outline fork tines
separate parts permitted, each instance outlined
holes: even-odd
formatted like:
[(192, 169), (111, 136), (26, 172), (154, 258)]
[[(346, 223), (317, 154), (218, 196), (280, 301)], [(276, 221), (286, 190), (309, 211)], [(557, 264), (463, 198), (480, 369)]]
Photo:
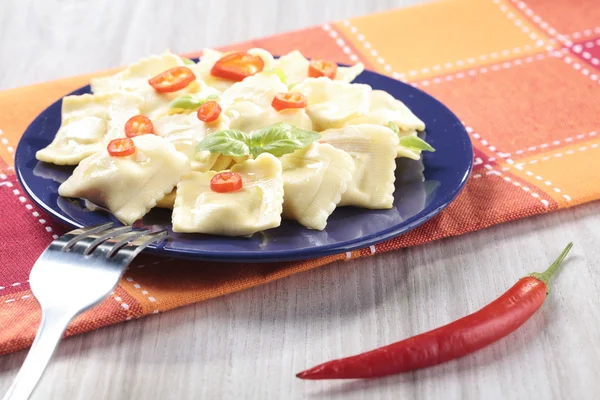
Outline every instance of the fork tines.
[(149, 233), (149, 229), (135, 230), (130, 226), (122, 226), (113, 228), (113, 223), (109, 222), (99, 225), (76, 229), (62, 236), (51, 243), (50, 248), (54, 250), (77, 253), (84, 255), (101, 255), (107, 258), (113, 257), (121, 250), (127, 258), (132, 258), (147, 246), (164, 238), (167, 234), (166, 230)]

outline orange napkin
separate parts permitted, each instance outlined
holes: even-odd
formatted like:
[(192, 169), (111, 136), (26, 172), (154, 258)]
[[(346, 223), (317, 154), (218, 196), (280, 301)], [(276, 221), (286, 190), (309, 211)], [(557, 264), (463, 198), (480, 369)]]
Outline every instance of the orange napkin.
[[(360, 60), (370, 69), (410, 83), (440, 99), (464, 121), (475, 148), (475, 168), (466, 188), (453, 204), (431, 221), (409, 233), (371, 248), (309, 261), (272, 264), (214, 264), (168, 259), (150, 259), (142, 256), (129, 270), (113, 294), (99, 306), (76, 319), (66, 333), (70, 335), (181, 306), (236, 291), (340, 260), (363, 257), (473, 231), (496, 224), (600, 199), (600, 139), (595, 130), (600, 127), (600, 26), (600, 2), (594, 0), (552, 0), (511, 1), (447, 0), (338, 22), (240, 44), (228, 48), (262, 47), (278, 55), (297, 48), (307, 56), (351, 63)], [(13, 155), (20, 136), (32, 119), (52, 102), (88, 82), (92, 74), (0, 92), (0, 199), (4, 211), (0, 231), (0, 255), (3, 261), (0, 276), (0, 353), (7, 353), (30, 346), (39, 323), (40, 311), (30, 292), (27, 280), (32, 264), (54, 236), (65, 232), (65, 227), (56, 224), (25, 197), (14, 176)]]

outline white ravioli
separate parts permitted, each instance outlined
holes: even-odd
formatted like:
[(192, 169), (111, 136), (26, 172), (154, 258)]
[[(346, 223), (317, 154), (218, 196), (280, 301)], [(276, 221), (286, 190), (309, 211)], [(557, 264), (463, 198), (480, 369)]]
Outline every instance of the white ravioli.
[(264, 108), (248, 101), (244, 101), (232, 105), (227, 108), (225, 114), (230, 118), (230, 128), (243, 131), (248, 133), (254, 130), (257, 130), (276, 123), (282, 122), (287, 123), (302, 129), (312, 130), (312, 122), (304, 109), (286, 109), (278, 112), (271, 106)]
[(130, 156), (122, 157), (111, 157), (106, 150), (95, 153), (84, 160), (75, 169), (72, 176), (59, 186), (59, 192), (60, 196), (82, 198), (107, 209), (115, 215), (118, 219), (127, 224), (131, 224), (141, 218), (175, 187), (182, 175), (187, 174), (190, 168), (189, 162), (186, 156), (176, 150), (173, 145), (160, 137), (152, 134), (136, 136), (132, 139), (136, 147), (136, 152)]
[[(403, 103), (384, 91), (378, 90), (373, 90), (370, 94), (370, 105), (369, 112), (362, 116), (349, 120), (348, 125), (367, 124), (387, 125), (390, 121), (398, 125), (399, 131), (398, 136), (416, 136), (418, 131), (423, 131), (426, 125)], [(420, 159), (420, 151), (414, 151), (399, 145), (397, 148), (397, 157), (405, 157), (417, 160)]]
[(154, 207), (168, 209), (173, 209), (176, 196), (176, 189), (174, 189), (174, 190), (167, 194), (161, 199), (156, 202), (156, 206)]
[[(222, 92), (226, 90), (237, 82), (213, 76), (210, 73), (212, 68), (217, 61), (228, 53), (223, 53), (213, 49), (205, 48), (203, 51), (199, 62), (195, 65), (190, 66), (198, 78), (202, 79), (206, 84)], [(273, 56), (267, 50), (256, 48), (247, 50), (247, 53), (261, 57), (264, 63), (264, 69), (265, 71), (273, 68), (274, 62)]]
[(186, 114), (179, 114), (165, 115), (154, 120), (153, 123), (156, 134), (173, 143), (176, 149), (186, 155), (190, 161), (192, 171), (204, 172), (210, 170), (217, 160), (219, 154), (214, 154), (207, 151), (196, 152), (196, 148), (199, 142), (207, 135), (215, 131), (229, 128), (229, 119), (223, 112), (216, 121), (206, 123), (198, 119), (196, 112)]
[(364, 71), (364, 65), (360, 62), (350, 67), (338, 67), (335, 78), (337, 80), (348, 83), (352, 82), (354, 79)]
[(120, 92), (114, 92), (96, 95), (85, 94), (80, 96), (67, 96), (63, 98), (62, 107), (62, 123), (53, 141), (46, 147), (36, 152), (36, 158), (41, 161), (62, 165), (76, 165), (82, 160), (92, 154), (103, 149), (108, 141), (114, 138), (124, 136), (124, 125), (129, 118), (139, 113), (144, 100), (137, 95)]
[[(308, 78), (309, 60), (304, 57), (301, 52), (295, 50), (275, 60), (275, 66), (283, 71), (286, 78), (286, 84), (291, 87), (303, 81)], [(358, 63), (350, 67), (338, 67), (335, 79), (341, 81), (348, 83), (354, 80), (358, 75), (364, 71), (364, 66), (362, 63)]]
[(275, 75), (258, 74), (246, 78), (242, 81), (236, 83), (228, 89), (224, 91), (221, 98), (224, 105), (227, 106), (242, 102), (251, 102), (258, 106), (265, 108), (270, 107), (275, 96), (279, 93), (288, 91), (287, 86)]
[(219, 130), (228, 129), (230, 125), (230, 121), (228, 116), (222, 113), (217, 120), (207, 123), (199, 120), (196, 112), (166, 115), (157, 118), (153, 118), (153, 123), (156, 134), (170, 141), (181, 139), (194, 139), (198, 141), (202, 140), (206, 135)]
[(276, 60), (276, 67), (282, 70), (286, 79), (286, 84), (290, 87), (301, 82), (307, 78), (308, 78), (308, 73), (309, 61), (298, 51), (296, 50), (282, 56)]
[(211, 168), (212, 172), (213, 171), (219, 172), (228, 169), (234, 160), (234, 158), (235, 157), (218, 154), (218, 157), (215, 162)]
[(263, 61), (264, 62), (264, 66), (263, 71), (267, 71), (273, 69), (275, 65), (275, 61), (273, 55), (269, 52), (266, 50), (259, 48), (252, 48), (246, 51), (250, 54), (252, 55), (260, 57)]
[(333, 128), (340, 128), (346, 124), (350, 119), (358, 117), (365, 114), (369, 111), (369, 94), (371, 90), (370, 86), (362, 84), (353, 84), (337, 81), (333, 81), (325, 77), (319, 78), (309, 78), (294, 87), (293, 91), (302, 93), (308, 98), (308, 105), (306, 109), (307, 114), (312, 120), (314, 129), (318, 131)]
[(397, 124), (400, 130), (409, 132), (414, 130), (423, 131), (426, 125), (403, 103), (384, 91), (380, 90), (372, 90), (369, 97), (369, 111), (364, 115), (351, 120), (348, 124), (373, 124), (386, 125), (391, 121)]
[(105, 77), (95, 78), (91, 80), (91, 86), (93, 93), (103, 93), (115, 91), (122, 91), (134, 93), (143, 97), (145, 101), (141, 109), (142, 114), (151, 116), (166, 111), (170, 102), (181, 95), (187, 93), (193, 93), (202, 90), (203, 84), (196, 80), (183, 89), (170, 93), (159, 93), (149, 85), (148, 80), (156, 76), (165, 71), (178, 66), (183, 66), (192, 67), (192, 65), (186, 65), (180, 57), (170, 52), (166, 52), (162, 54), (149, 57), (132, 64), (123, 70), (113, 75)]
[(254, 160), (248, 160), (241, 164), (234, 165), (231, 170), (238, 173), (242, 176), (243, 188), (235, 192), (223, 193), (214, 192), (210, 188), (210, 181), (217, 172), (211, 171), (204, 173), (192, 172), (184, 177), (178, 185), (172, 218), (174, 232), (190, 232), (231, 236), (247, 236), (260, 231), (280, 226), (283, 198), (283, 186), (281, 162), (275, 156), (265, 153), (260, 155)]
[(205, 172), (211, 169), (217, 161), (219, 157), (219, 154), (210, 152), (205, 150), (201, 151), (195, 151), (199, 141), (195, 140), (195, 139), (184, 138), (178, 139), (171, 142), (177, 150), (186, 156), (190, 162), (190, 171)]
[(203, 50), (200, 60), (197, 64), (189, 66), (198, 78), (202, 80), (206, 84), (211, 87), (212, 87), (221, 92), (232, 86), (236, 82), (212, 76), (210, 72), (216, 61), (223, 57), (224, 53), (211, 49), (207, 48)]
[(342, 194), (346, 192), (348, 183), (352, 180), (355, 167), (352, 157), (343, 150), (337, 149), (328, 144), (322, 144), (315, 142), (306, 148), (280, 157), (283, 168), (284, 196), (283, 214), (284, 218), (294, 219), (306, 227), (313, 229), (323, 230), (327, 224), (327, 220), (341, 199)]
[(356, 167), (351, 181), (338, 206), (355, 206), (374, 209), (388, 209), (392, 207), (394, 198), (393, 199), (395, 177), (394, 173), (396, 166), (395, 160), (399, 137), (389, 128), (377, 125), (364, 124), (362, 125), (354, 125), (335, 130), (328, 130), (322, 133), (324, 141), (348, 153), (353, 157)]

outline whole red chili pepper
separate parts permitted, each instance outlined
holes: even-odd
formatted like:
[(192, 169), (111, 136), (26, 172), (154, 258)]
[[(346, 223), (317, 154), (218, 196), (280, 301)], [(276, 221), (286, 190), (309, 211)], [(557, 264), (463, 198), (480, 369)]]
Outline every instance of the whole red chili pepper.
[(405, 372), (435, 365), (464, 356), (497, 341), (515, 330), (528, 320), (543, 304), (549, 292), (548, 283), (572, 247), (570, 242), (553, 264), (544, 273), (534, 273), (521, 279), (498, 299), (476, 312), (437, 329), (361, 354), (324, 363), (297, 374), (300, 379), (337, 379), (370, 378)]

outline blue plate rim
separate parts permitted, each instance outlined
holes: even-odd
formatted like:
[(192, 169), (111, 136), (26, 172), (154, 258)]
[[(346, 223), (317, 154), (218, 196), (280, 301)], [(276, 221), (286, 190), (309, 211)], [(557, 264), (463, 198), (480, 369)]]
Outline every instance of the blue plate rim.
[[(473, 160), (471, 156), (464, 174), (457, 185), (451, 190), (444, 193), (441, 199), (436, 199), (434, 207), (430, 204), (418, 213), (399, 224), (365, 236), (338, 243), (334, 243), (306, 249), (282, 250), (270, 250), (267, 257), (262, 252), (236, 251), (234, 257), (225, 256), (223, 252), (200, 251), (172, 248), (158, 248), (154, 245), (149, 246), (145, 251), (160, 255), (217, 262), (273, 262), (307, 260), (344, 253), (361, 249), (380, 243), (401, 235), (416, 228), (437, 215), (452, 202), (464, 188), (473, 168)], [(18, 181), (32, 201), (52, 217), (69, 226), (79, 228), (85, 226), (58, 212), (38, 198), (26, 183), (21, 166), (23, 140), (19, 140), (15, 154), (15, 170)], [(465, 143), (468, 145), (464, 152), (474, 153), (469, 135), (463, 125), (455, 114), (439, 100), (425, 92), (408, 84), (370, 70), (364, 71), (383, 79), (392, 81), (396, 84), (404, 85), (426, 97), (446, 111), (447, 115), (454, 119), (455, 125), (459, 127)], [(22, 136), (27, 132), (36, 120), (41, 117), (48, 108), (61, 101), (65, 97), (89, 87), (87, 84), (61, 97), (51, 104), (33, 119), (24, 132)]]

